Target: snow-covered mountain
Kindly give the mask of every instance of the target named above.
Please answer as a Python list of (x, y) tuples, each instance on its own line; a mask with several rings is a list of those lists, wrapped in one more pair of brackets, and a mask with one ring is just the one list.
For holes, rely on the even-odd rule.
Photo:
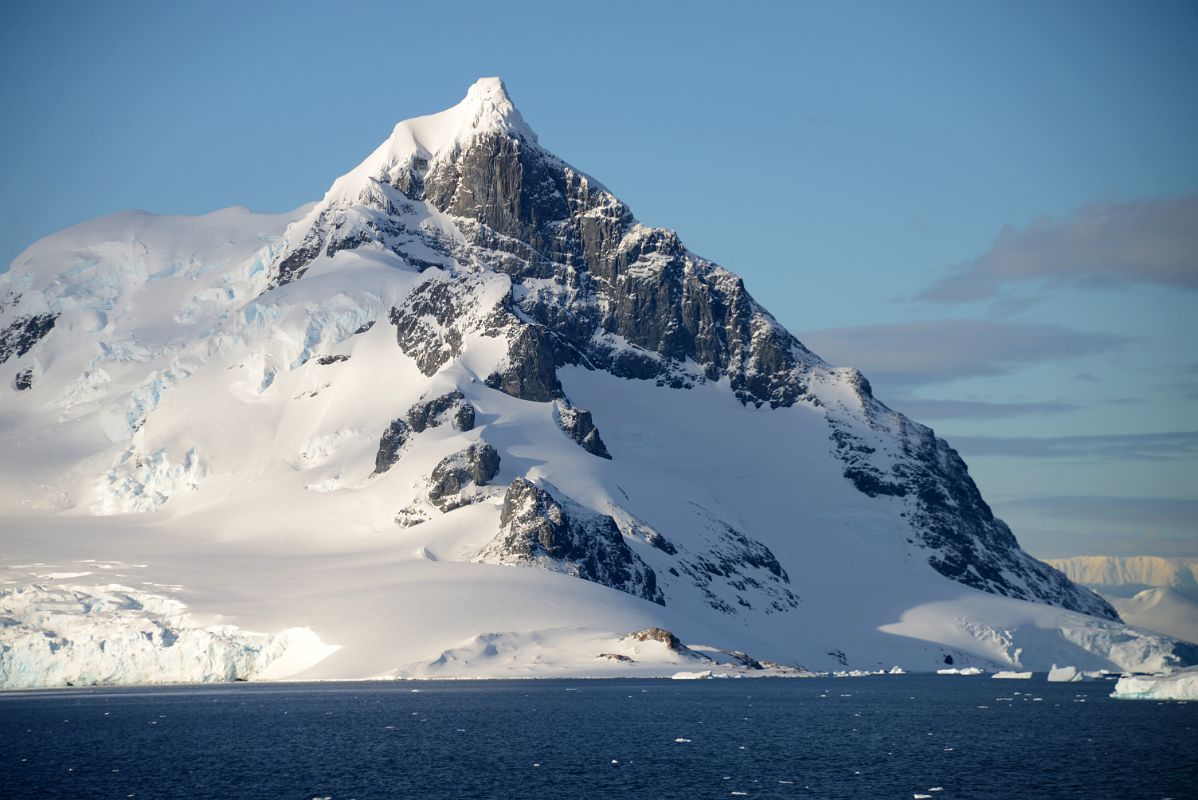
[(1142, 628), (1167, 634), (1188, 642), (1198, 643), (1198, 559), (1189, 558), (1080, 556), (1047, 561), (1073, 580), (1094, 590), (1108, 600), (1125, 622)]
[[(740, 277), (688, 251), (672, 231), (642, 225), (605, 187), (544, 150), (497, 79), (482, 79), (449, 111), (399, 123), (385, 142), (314, 204), (277, 217), (232, 208), (195, 219), (124, 213), (76, 226), (30, 246), (0, 280), (0, 506), (6, 557), (0, 683), (69, 681), (60, 651), (113, 640), (179, 648), (181, 630), (208, 649), (187, 661), (192, 679), (296, 675), (308, 678), (533, 674), (666, 674), (695, 660), (918, 669), (965, 663), (1045, 668), (1054, 661), (1088, 667), (1151, 668), (1190, 661), (1195, 653), (1167, 637), (1126, 627), (1106, 601), (1025, 553), (987, 506), (956, 452), (929, 429), (884, 406), (857, 370), (832, 367), (803, 346), (749, 296)], [(156, 654), (145, 654), (78, 680), (153, 680)], [(237, 668), (209, 669), (213, 635), (224, 636)], [(82, 620), (79, 609), (116, 609)]]
[(1050, 559), (1046, 562), (1061, 571), (1074, 582), (1096, 588), (1100, 587), (1112, 594), (1127, 596), (1148, 588), (1157, 587), (1169, 587), (1198, 601), (1198, 558), (1168, 558), (1152, 556), (1121, 557), (1117, 556), (1078, 556), (1069, 558)]

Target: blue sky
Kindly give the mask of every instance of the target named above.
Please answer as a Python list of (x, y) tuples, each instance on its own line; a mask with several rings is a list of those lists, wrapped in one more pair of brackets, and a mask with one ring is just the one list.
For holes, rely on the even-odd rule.
[(882, 399), (931, 425), (961, 450), (986, 496), (1034, 554), (1198, 554), (1198, 49), (1198, 4), (1157, 0), (1149, 3), (1063, 2), (454, 4), (354, 3), (337, 10), (306, 3), (56, 3), (7, 7), (0, 33), (1, 262), (6, 265), (31, 241), (76, 222), (126, 208), (193, 214), (239, 203), (261, 211), (284, 211), (314, 199), (383, 139), (397, 120), (451, 106), (478, 76), (499, 74), (544, 145), (610, 186), (645, 223), (676, 228), (690, 248), (744, 275), (751, 292), (828, 361), (862, 367)]

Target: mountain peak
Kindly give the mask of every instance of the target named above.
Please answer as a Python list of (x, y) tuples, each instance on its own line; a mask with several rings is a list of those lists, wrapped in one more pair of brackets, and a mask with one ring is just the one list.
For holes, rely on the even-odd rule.
[(513, 136), (535, 145), (538, 140), (536, 134), (527, 124), (512, 102), (503, 81), (498, 77), (483, 77), (470, 86), (464, 98), (454, 106), (441, 112), (404, 120), (396, 124), (389, 137), (357, 167), (337, 180), (326, 197), (326, 202), (344, 198), (357, 198), (363, 188), (373, 180), (391, 181), (393, 171), (417, 158), (432, 161), (442, 154), (451, 153), (484, 134), (497, 133)]
[(497, 76), (479, 78), (475, 83), (470, 86), (467, 92), (466, 99), (474, 99), (478, 101), (489, 101), (497, 104), (502, 103), (511, 104), (506, 87), (502, 79)]
[(457, 139), (462, 139), (463, 134), (470, 135), (486, 131), (497, 131), (517, 135), (535, 142), (536, 134), (529, 128), (512, 102), (502, 78), (497, 77), (482, 77), (470, 86), (464, 99), (453, 109), (443, 113), (460, 112), (456, 116), (460, 126)]

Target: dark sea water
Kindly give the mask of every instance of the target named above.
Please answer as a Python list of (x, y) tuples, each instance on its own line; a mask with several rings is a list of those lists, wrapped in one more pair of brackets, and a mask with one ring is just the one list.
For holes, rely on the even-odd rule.
[(634, 680), (238, 685), (136, 689), (84, 689), (0, 694), (0, 796), (7, 798), (280, 798), (288, 800), (402, 798), (904, 798), (926, 793), (934, 798), (1198, 798), (1198, 704), (1110, 700), (1111, 682), (1056, 684), (960, 677), (887, 676), (855, 679)]

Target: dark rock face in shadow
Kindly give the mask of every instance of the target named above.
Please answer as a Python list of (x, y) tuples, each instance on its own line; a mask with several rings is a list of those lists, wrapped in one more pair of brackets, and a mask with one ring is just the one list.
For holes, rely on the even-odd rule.
[(491, 445), (484, 442), (475, 442), (463, 451), (448, 456), (435, 467), (430, 477), (429, 501), (444, 513), (482, 499), (482, 494), (465, 491), (470, 487), (484, 487), (499, 473), (500, 455)]
[(19, 316), (0, 331), (0, 364), (7, 362), (10, 358), (23, 356), (52, 330), (59, 315), (50, 313)]
[(665, 605), (654, 571), (631, 550), (612, 517), (590, 511), (523, 478), (517, 478), (507, 488), (501, 513), (499, 534), (473, 559), (486, 563), (537, 565), (607, 586)]
[(581, 446), (585, 450), (597, 456), (608, 460), (612, 458), (603, 441), (589, 411), (576, 408), (561, 401), (555, 402), (554, 413), (555, 419), (564, 433)]
[(376, 457), (374, 475), (386, 472), (398, 461), (403, 447), (412, 435), (421, 433), (430, 428), (437, 427), (447, 420), (457, 431), (473, 430), (476, 414), (475, 410), (460, 391), (455, 390), (427, 401), (419, 402), (411, 407), (404, 418), (393, 420), (382, 435)]

